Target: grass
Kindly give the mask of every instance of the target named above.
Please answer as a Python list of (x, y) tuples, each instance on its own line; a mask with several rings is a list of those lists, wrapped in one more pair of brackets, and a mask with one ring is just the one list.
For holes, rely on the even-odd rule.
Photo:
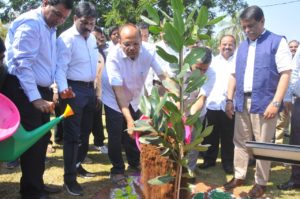
[[(97, 193), (103, 188), (105, 189), (110, 183), (108, 176), (111, 166), (107, 154), (100, 154), (96, 151), (89, 151), (88, 157), (92, 159), (93, 163), (83, 164), (84, 168), (91, 172), (95, 172), (97, 176), (90, 179), (85, 179), (78, 177), (78, 181), (84, 189), (85, 195), (77, 198), (82, 199), (87, 199), (94, 198)], [(270, 180), (268, 184), (267, 193), (265, 198), (292, 199), (300, 199), (300, 191), (281, 191), (276, 188), (276, 185), (287, 181), (290, 176), (290, 171), (289, 167), (285, 167), (282, 163), (276, 163), (272, 162), (272, 169), (270, 175)], [(0, 168), (0, 199), (20, 199), (19, 190), (19, 182), (21, 174), (20, 167), (10, 170), (6, 169), (3, 164)], [(47, 154), (50, 161), (46, 164), (46, 169), (44, 175), (45, 184), (59, 186), (57, 187), (62, 187), (63, 183), (63, 169), (62, 146), (56, 145), (56, 152), (51, 154)], [(217, 166), (203, 171), (197, 180), (198, 181), (210, 186), (219, 187), (227, 181), (231, 179), (233, 175), (225, 175), (224, 171), (221, 168), (220, 158), (217, 160)], [(246, 185), (238, 188), (234, 191), (239, 193), (248, 192), (252, 185), (254, 173), (254, 167), (249, 167), (248, 174), (246, 181)], [(76, 198), (76, 197), (68, 195), (64, 190), (60, 194), (51, 195), (51, 198), (56, 199), (67, 199)], [(203, 162), (199, 159), (199, 163)]]

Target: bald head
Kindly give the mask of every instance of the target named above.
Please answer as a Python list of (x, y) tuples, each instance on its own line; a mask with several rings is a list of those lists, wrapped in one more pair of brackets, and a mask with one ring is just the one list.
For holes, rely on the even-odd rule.
[(138, 57), (139, 52), (141, 43), (141, 38), (139, 29), (133, 24), (126, 24), (121, 27), (119, 32), (120, 34), (120, 43), (121, 47), (126, 55), (129, 57), (134, 60), (137, 56)]

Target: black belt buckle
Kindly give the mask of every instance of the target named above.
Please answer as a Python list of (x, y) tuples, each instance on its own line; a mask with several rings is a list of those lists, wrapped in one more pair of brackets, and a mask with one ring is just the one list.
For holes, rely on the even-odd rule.
[(252, 96), (252, 92), (245, 92), (244, 95), (246, 97), (251, 97)]

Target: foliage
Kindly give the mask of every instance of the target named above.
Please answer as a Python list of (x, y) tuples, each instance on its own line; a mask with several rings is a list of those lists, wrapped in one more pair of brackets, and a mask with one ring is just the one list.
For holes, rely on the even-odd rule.
[[(145, 8), (146, 6), (151, 5), (164, 11), (167, 15), (172, 16), (173, 13), (170, 4), (171, 0), (91, 0), (91, 2), (95, 4), (97, 8), (99, 15), (97, 22), (97, 24), (103, 27), (108, 27), (112, 25), (121, 24), (128, 22), (136, 23), (141, 21), (140, 16), (141, 14), (146, 15)], [(184, 0), (183, 3), (187, 14), (191, 12), (195, 6), (199, 6), (201, 5), (206, 6), (209, 10), (208, 18), (214, 18), (217, 12), (223, 12), (230, 15), (234, 15), (235, 11), (243, 8), (248, 4), (243, 0), (234, 0), (230, 1), (224, 0)], [(40, 5), (41, 1), (31, 0), (11, 0), (5, 4), (3, 0), (0, 0), (0, 8), (2, 9), (0, 15), (3, 23), (8, 23), (21, 13), (22, 13), (32, 8), (34, 8)], [(72, 22), (72, 18), (71, 17), (67, 19), (65, 24), (60, 28), (59, 32), (71, 26)], [(75, 5), (81, 0), (74, 0)], [(212, 9), (210, 8), (216, 8), (217, 6), (220, 10)], [(158, 14), (162, 17), (162, 11)], [(211, 34), (211, 28), (208, 33)]]
[(0, 36), (4, 42), (7, 32), (7, 28), (3, 26), (2, 22), (1, 21), (0, 19)]
[[(187, 76), (186, 74), (190, 67), (205, 55), (204, 47), (192, 48), (188, 47), (203, 39), (209, 39), (209, 36), (205, 34), (208, 27), (214, 25), (226, 17), (222, 16), (209, 20), (209, 12), (206, 6), (201, 6), (200, 9), (194, 8), (192, 12), (188, 13), (189, 12), (184, 5), (182, 0), (171, 0), (170, 10), (172, 11), (172, 16), (150, 5), (146, 6), (147, 16), (140, 17), (150, 25), (150, 31), (155, 34), (163, 33), (163, 38), (173, 50), (179, 53), (177, 57), (169, 54), (163, 48), (158, 48), (158, 54), (166, 61), (175, 65), (176, 76), (170, 80), (164, 80), (163, 83), (167, 90), (163, 97), (160, 97), (157, 88), (154, 87), (149, 97), (143, 96), (139, 107), (142, 113), (150, 119), (146, 120), (139, 120), (135, 121), (135, 131), (147, 131), (152, 133), (152, 136), (145, 136), (140, 139), (143, 143), (156, 145), (162, 150), (162, 155), (170, 156), (172, 160), (176, 162), (178, 166), (175, 183), (176, 195), (178, 195), (182, 173), (182, 167), (187, 167), (188, 157), (188, 152), (192, 150), (203, 151), (208, 147), (200, 144), (204, 138), (212, 131), (212, 127), (208, 127), (203, 130), (202, 124), (199, 117), (200, 111), (196, 112), (195, 114), (186, 116), (186, 113), (190, 113), (190, 109), (196, 100), (187, 105), (183, 98), (200, 88), (205, 82), (207, 77), (196, 70)], [(163, 175), (149, 181), (152, 184), (164, 184), (175, 179), (169, 174)], [(193, 128), (194, 139), (190, 142), (185, 139), (187, 131), (186, 130), (187, 124)], [(160, 23), (160, 16), (164, 16), (163, 24)], [(187, 54), (184, 58), (184, 52), (189, 49)]]

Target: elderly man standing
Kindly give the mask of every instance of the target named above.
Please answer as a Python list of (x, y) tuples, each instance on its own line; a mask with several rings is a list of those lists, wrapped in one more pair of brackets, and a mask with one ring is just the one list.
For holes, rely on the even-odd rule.
[[(247, 38), (239, 47), (237, 52), (235, 72), (230, 76), (226, 108), (227, 115), (232, 118), (234, 109), (232, 101), (235, 90), (236, 110), (235, 116), (234, 139), (235, 148), (234, 151), (234, 178), (224, 185), (225, 190), (229, 190), (243, 184), (246, 177), (249, 155), (244, 142), (251, 141), (254, 135), (256, 141), (261, 142), (271, 142), (275, 132), (277, 117), (286, 91), (288, 86), (291, 70), (291, 61), (292, 57), (285, 39), (281, 36), (275, 34), (265, 29), (264, 26), (265, 19), (262, 9), (257, 6), (250, 6), (243, 11), (240, 16), (240, 22)], [(270, 161), (258, 160), (256, 162), (255, 183), (248, 193), (249, 197), (254, 198), (262, 197), (266, 190), (266, 185), (269, 179), (270, 165)]]
[(113, 166), (111, 169), (111, 175), (110, 175), (112, 182), (120, 186), (124, 186), (128, 183), (124, 174), (125, 167), (122, 155), (122, 145), (124, 146), (127, 159), (130, 167), (134, 169), (139, 169), (139, 152), (135, 144), (134, 140), (129, 137), (133, 134), (132, 130), (124, 131), (126, 129), (134, 128), (134, 120), (138, 119), (140, 115), (138, 108), (140, 96), (150, 67), (152, 67), (158, 76), (163, 80), (165, 76), (162, 71), (156, 60), (156, 54), (154, 49), (148, 49), (147, 45), (142, 44), (140, 32), (138, 28), (133, 24), (126, 24), (120, 28), (120, 42), (108, 55), (105, 69), (104, 69), (102, 77), (102, 88), (103, 90), (102, 101), (104, 105), (106, 116), (106, 122), (108, 134), (108, 155)]
[[(5, 44), (7, 48), (6, 61), (9, 74), (3, 86), (3, 93), (11, 99), (17, 107), (21, 116), (21, 123), (26, 130), (32, 130), (42, 125), (50, 120), (50, 112), (54, 111), (55, 104), (52, 101), (53, 94), (49, 87), (54, 82), (54, 78), (56, 67), (56, 26), (63, 24), (66, 19), (70, 14), (73, 6), (73, 0), (42, 0), (42, 6), (34, 10), (29, 11), (21, 15), (13, 21), (8, 31)], [(45, 167), (45, 159), (47, 146), (50, 138), (50, 133), (43, 137), (20, 157), (22, 176), (20, 182), (20, 191), (22, 199), (45, 199), (49, 198), (46, 193), (56, 191), (45, 187), (43, 180), (43, 175)]]
[[(75, 9), (74, 21), (74, 25), (59, 36), (57, 43), (57, 49), (58, 59), (56, 77), (60, 96), (62, 100), (62, 105), (70, 104), (76, 114), (64, 121), (63, 149), (64, 157), (64, 179), (65, 187), (69, 194), (77, 196), (83, 194), (83, 190), (76, 180), (76, 175), (86, 178), (93, 177), (96, 175), (86, 171), (81, 165), (87, 154), (88, 149), (89, 137), (93, 117), (93, 113), (96, 106), (96, 93), (94, 87), (94, 81), (96, 77), (97, 64), (98, 60), (98, 53), (96, 40), (93, 34), (90, 34), (94, 28), (97, 14), (95, 6), (89, 2), (80, 2)], [(73, 92), (72, 99), (65, 94), (71, 90)]]
[(207, 104), (206, 106), (207, 110), (206, 117), (209, 125), (213, 125), (214, 127), (212, 132), (209, 136), (204, 139), (204, 143), (211, 145), (207, 151), (204, 156), (204, 163), (199, 166), (200, 169), (205, 169), (210, 167), (215, 166), (218, 155), (219, 149), (219, 144), (221, 140), (221, 159), (223, 168), (226, 173), (231, 174), (233, 173), (233, 152), (234, 148), (233, 139), (234, 125), (234, 121), (230, 119), (226, 116), (225, 110), (227, 90), (229, 78), (230, 74), (235, 63), (235, 57), (234, 55), (236, 44), (235, 38), (231, 35), (225, 35), (221, 38), (219, 46), (220, 54), (213, 58), (211, 66), (216, 74), (216, 81), (215, 81), (211, 92), (207, 99)]

